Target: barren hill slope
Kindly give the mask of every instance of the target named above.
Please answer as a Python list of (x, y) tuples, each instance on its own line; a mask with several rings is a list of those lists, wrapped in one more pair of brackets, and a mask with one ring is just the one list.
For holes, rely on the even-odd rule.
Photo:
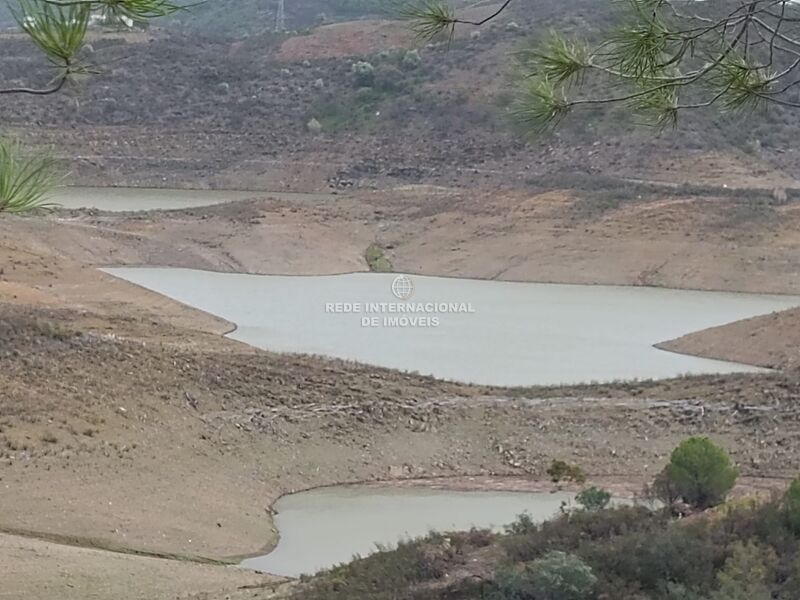
[[(740, 185), (743, 181), (763, 187), (793, 185), (800, 159), (792, 143), (800, 134), (800, 121), (790, 111), (776, 107), (766, 114), (753, 113), (744, 120), (701, 111), (687, 116), (678, 130), (661, 132), (636, 126), (623, 111), (604, 110), (576, 113), (558, 134), (526, 141), (507, 123), (506, 110), (511, 94), (507, 81), (511, 52), (555, 27), (592, 36), (616, 23), (609, 3), (584, 0), (567, 3), (544, 0), (532, 6), (516, 2), (508, 14), (477, 33), (463, 28), (452, 43), (435, 43), (418, 48), (420, 62), (407, 54), (416, 45), (403, 22), (369, 19), (326, 25), (298, 34), (276, 34), (265, 30), (246, 36), (187, 27), (156, 29), (145, 37), (94, 34), (91, 59), (107, 67), (107, 73), (88, 82), (78, 94), (46, 98), (16, 98), (0, 106), (0, 120), (31, 142), (54, 146), (58, 155), (70, 160), (76, 181), (103, 180), (103, 184), (208, 185), (269, 189), (384, 185), (388, 182), (431, 182), (452, 184), (525, 187), (530, 174), (582, 171), (679, 182), (689, 180)], [(0, 64), (1, 80), (44, 82), (51, 76), (27, 42), (11, 35), (0, 39), (4, 57)], [(368, 81), (356, 80), (351, 67), (358, 61), (368, 61), (375, 69)], [(469, 14), (484, 15), (494, 5), (478, 5)], [(311, 118), (322, 125), (321, 133), (307, 128)], [(715, 156), (715, 164), (697, 163), (697, 157)], [(725, 180), (731, 170), (744, 175), (743, 180)]]

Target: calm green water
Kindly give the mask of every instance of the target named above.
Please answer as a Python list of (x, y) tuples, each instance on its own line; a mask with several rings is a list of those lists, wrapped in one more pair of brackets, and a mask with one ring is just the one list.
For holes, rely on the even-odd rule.
[(535, 521), (543, 521), (557, 514), (562, 502), (571, 502), (573, 495), (565, 493), (463, 492), (415, 488), (379, 488), (342, 486), (309, 491), (283, 497), (275, 505), (275, 522), (281, 536), (278, 546), (269, 554), (243, 561), (242, 566), (274, 574), (295, 577), (349, 561), (356, 555), (365, 556), (375, 551), (377, 544), (392, 546), (401, 540), (425, 535), (431, 531), (464, 531), (472, 527), (499, 528), (513, 521), (521, 513), (528, 512)]
[[(370, 273), (306, 277), (225, 274), (179, 269), (143, 268), (106, 269), (107, 272), (238, 324), (238, 328), (230, 337), (268, 350), (330, 356), (466, 382), (511, 386), (672, 377), (682, 374), (725, 373), (755, 370), (745, 365), (693, 357), (659, 350), (652, 345), (709, 327), (800, 305), (798, 297), (690, 291), (634, 287), (559, 285), (470, 280), (412, 276), (413, 296), (400, 301), (391, 290), (395, 275)], [(404, 312), (409, 304), (430, 310), (412, 313)], [(439, 311), (440, 307), (466, 310)]]

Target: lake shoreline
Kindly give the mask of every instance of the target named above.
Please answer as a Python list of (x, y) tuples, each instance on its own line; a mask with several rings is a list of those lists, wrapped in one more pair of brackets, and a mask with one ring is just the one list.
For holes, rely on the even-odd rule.
[[(567, 492), (573, 494), (587, 487), (596, 486), (610, 492), (614, 498), (647, 502), (641, 495), (648, 481), (624, 476), (609, 476), (589, 477), (585, 483), (580, 485), (570, 482), (555, 483), (550, 480), (514, 475), (480, 476), (467, 475), (455, 475), (446, 477), (408, 478), (337, 482), (290, 491), (279, 496), (271, 502), (269, 509), (272, 514), (278, 514), (274, 505), (290, 496), (304, 493), (337, 489), (370, 490), (382, 491), (391, 490), (429, 490), (459, 492), (496, 492), (517, 494), (538, 493), (553, 494)], [(280, 541), (280, 532), (270, 544), (258, 550), (245, 554), (221, 557), (202, 557), (155, 552), (150, 552), (133, 547), (118, 546), (112, 548), (102, 542), (41, 532), (1, 527), (0, 536), (18, 537), (62, 546), (95, 550), (126, 556), (148, 558), (210, 566), (235, 566), (247, 560), (267, 555), (274, 551)], [(741, 477), (731, 494), (733, 498), (758, 496), (767, 497), (774, 492), (784, 490), (792, 478), (788, 476), (783, 478), (767, 477)], [(247, 570), (271, 577), (271, 581), (282, 581), (288, 577), (249, 566), (242, 566)]]
[[(3, 384), (0, 474), (7, 489), (0, 499), (4, 526), (63, 535), (96, 538), (151, 552), (224, 557), (259, 548), (276, 535), (267, 508), (279, 497), (294, 490), (351, 481), (382, 481), (389, 478), (438, 480), (442, 477), (514, 475), (539, 480), (554, 457), (579, 464), (594, 478), (616, 475), (651, 481), (677, 443), (689, 435), (709, 435), (730, 450), (745, 476), (778, 478), (794, 476), (800, 451), (788, 441), (797, 433), (792, 413), (800, 382), (794, 371), (576, 386), (503, 390), (460, 385), (342, 361), (262, 352), (221, 336), (231, 324), (100, 273), (95, 268), (108, 264), (166, 265), (232, 271), (316, 273), (365, 269), (363, 255), (381, 221), (401, 218), (410, 205), (342, 195), (335, 206), (268, 199), (154, 215), (73, 214), (0, 220), (4, 273), (0, 283), (0, 327), (7, 350), (0, 375)], [(437, 253), (453, 240), (432, 241), (434, 232), (449, 227), (448, 207), (442, 205), (438, 224), (412, 219), (413, 233), (391, 251), (396, 269), (497, 279), (503, 256), (464, 262), (477, 248)], [(547, 261), (561, 261), (560, 276), (546, 268), (504, 271), (502, 277), (633, 284), (648, 258), (634, 251), (635, 239), (622, 237), (627, 255), (643, 261), (624, 265), (625, 274), (595, 269), (588, 278), (583, 260), (550, 253)], [(6, 584), (20, 596), (56, 600), (80, 598), (81, 587), (69, 590), (48, 566)], [(752, 281), (753, 291), (800, 291), (779, 269), (765, 269), (771, 287)], [(534, 243), (524, 251), (535, 253), (549, 225), (521, 219)], [(48, 544), (39, 565), (55, 565), (74, 549)], [(691, 286), (699, 280), (670, 272), (647, 283)], [(116, 560), (102, 570), (108, 580), (126, 581)], [(17, 542), (0, 550), (0, 569), (17, 555)], [(145, 576), (118, 595), (127, 600), (148, 582)], [(730, 272), (722, 269), (703, 285), (719, 285)], [(186, 505), (186, 489), (203, 490)], [(435, 201), (425, 199), (425, 210), (439, 210)], [(475, 212), (476, 227), (487, 214)], [(736, 289), (735, 277), (724, 284)]]

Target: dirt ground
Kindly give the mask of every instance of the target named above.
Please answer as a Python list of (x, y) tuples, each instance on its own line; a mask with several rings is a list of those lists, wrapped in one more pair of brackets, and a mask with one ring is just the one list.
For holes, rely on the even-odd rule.
[[(264, 579), (205, 561), (227, 561), (266, 550), (277, 541), (269, 505), (282, 494), (333, 483), (505, 475), (538, 482), (553, 457), (578, 462), (597, 480), (636, 490), (661, 468), (670, 450), (687, 435), (708, 434), (728, 447), (754, 488), (777, 485), (795, 475), (800, 455), (800, 417), (795, 409), (800, 377), (792, 368), (775, 374), (688, 378), (654, 382), (514, 390), (461, 385), (338, 361), (261, 352), (221, 337), (232, 325), (103, 274), (98, 265), (164, 265), (262, 273), (326, 273), (367, 270), (364, 252), (371, 242), (381, 245), (397, 270), (432, 274), (527, 280), (658, 285), (798, 293), (796, 205), (764, 206), (729, 198), (675, 198), (629, 202), (598, 213), (589, 211), (579, 195), (569, 193), (473, 195), (444, 188), (414, 187), (385, 192), (273, 198), (181, 212), (117, 215), (74, 210), (45, 217), (0, 219), (0, 529), (0, 570), (8, 597), (65, 598), (167, 598), (204, 591), (214, 599)], [(682, 343), (698, 348), (738, 347), (741, 333), (755, 327), (745, 322)], [(748, 337), (747, 355), (753, 363), (779, 362), (767, 325), (759, 324), (760, 334)], [(784, 349), (791, 349), (793, 330), (777, 320)]]
[(379, 192), (360, 191), (335, 194), (287, 194), (228, 205), (161, 213), (123, 214), (71, 211), (45, 219), (3, 219), (0, 228), (4, 286), (28, 282), (40, 294), (58, 293), (59, 274), (48, 270), (48, 260), (69, 259), (78, 271), (111, 265), (179, 266), (222, 271), (279, 274), (324, 274), (367, 270), (364, 254), (369, 245), (376, 242), (399, 272), (505, 280), (636, 285), (774, 293), (800, 293), (800, 271), (797, 257), (800, 244), (800, 204), (772, 204), (748, 197), (696, 196), (665, 192), (626, 200), (599, 198), (580, 191), (524, 192), (519, 191), (473, 192), (437, 186), (404, 186)]
[(685, 353), (717, 358), (772, 368), (797, 369), (800, 365), (800, 311), (795, 309), (757, 317), (687, 335), (658, 346), (662, 348)]
[(0, 534), (0, 563), (3, 567), (3, 598), (59, 598), (63, 600), (102, 600), (113, 598), (148, 600), (155, 598), (181, 598), (200, 593), (209, 593), (221, 599), (246, 587), (264, 589), (262, 597), (267, 597), (268, 590), (280, 588), (280, 580), (233, 568), (217, 567), (145, 557), (136, 557), (89, 548), (57, 544), (38, 539)]

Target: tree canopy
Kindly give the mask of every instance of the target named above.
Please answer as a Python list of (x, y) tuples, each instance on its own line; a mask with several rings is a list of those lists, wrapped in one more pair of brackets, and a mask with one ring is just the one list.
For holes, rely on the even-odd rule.
[(705, 437), (692, 437), (682, 442), (671, 454), (670, 461), (664, 470), (672, 487), (683, 500), (694, 507), (705, 509), (721, 503), (733, 487), (739, 473), (732, 464), (726, 451)]
[(77, 76), (98, 73), (98, 66), (90, 63), (83, 57), (88, 29), (92, 19), (126, 24), (143, 23), (155, 18), (170, 15), (184, 8), (168, 0), (18, 0), (10, 5), (14, 17), (21, 28), (43, 53), (53, 70), (54, 76), (45, 87), (20, 86), (0, 87), (0, 94), (21, 94), (44, 95), (56, 93)]
[[(596, 40), (568, 37), (554, 30), (540, 42), (518, 53), (515, 79), (516, 97), (512, 107), (513, 117), (534, 132), (553, 127), (577, 108), (607, 104), (625, 104), (655, 125), (675, 125), (681, 111), (714, 107), (723, 111), (747, 110), (773, 103), (800, 109), (800, 5), (790, 0), (712, 0), (706, 3), (686, 0), (606, 0), (622, 6), (622, 23)], [(508, 0), (480, 21), (462, 19), (446, 0), (413, 0), (401, 10), (421, 39), (452, 35), (459, 24), (484, 25), (511, 8), (516, 0)], [(536, 3), (531, 2), (530, 9), (535, 17)]]
[[(172, 14), (184, 8), (167, 0), (18, 0), (9, 6), (19, 26), (42, 52), (54, 73), (52, 79), (42, 87), (27, 85), (4, 85), (0, 81), (0, 95), (22, 94), (43, 96), (57, 93), (78, 77), (99, 73), (98, 67), (87, 60), (85, 50), (88, 29), (91, 22), (118, 23), (129, 26)], [(25, 156), (18, 143), (0, 139), (0, 212), (21, 213), (48, 206), (46, 196), (55, 181), (53, 160), (46, 156)]]

